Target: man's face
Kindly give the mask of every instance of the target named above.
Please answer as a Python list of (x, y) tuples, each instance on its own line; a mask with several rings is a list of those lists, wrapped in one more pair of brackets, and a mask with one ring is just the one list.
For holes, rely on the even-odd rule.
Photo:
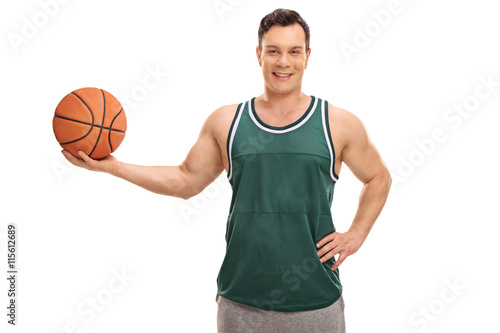
[(257, 46), (257, 57), (262, 70), (265, 83), (268, 89), (277, 94), (288, 94), (301, 89), (302, 78), (304, 71), (307, 67), (310, 51), (306, 51), (305, 33), (302, 27), (298, 24), (293, 24), (295, 25), (284, 27), (277, 25), (272, 26), (267, 33), (263, 36), (262, 45), (262, 51)]

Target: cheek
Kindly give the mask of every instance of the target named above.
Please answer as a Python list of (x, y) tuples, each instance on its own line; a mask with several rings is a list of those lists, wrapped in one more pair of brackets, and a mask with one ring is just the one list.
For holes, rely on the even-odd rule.
[(268, 70), (272, 68), (273, 68), (273, 63), (267, 59), (261, 59), (261, 65), (262, 69), (264, 69)]

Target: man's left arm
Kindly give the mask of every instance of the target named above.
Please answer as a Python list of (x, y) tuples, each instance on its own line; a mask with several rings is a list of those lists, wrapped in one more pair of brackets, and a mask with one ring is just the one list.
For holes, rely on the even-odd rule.
[(391, 184), (391, 176), (378, 151), (371, 141), (363, 124), (356, 116), (349, 112), (341, 109), (336, 109), (344, 126), (346, 135), (345, 144), (340, 154), (341, 159), (349, 168), (356, 178), (364, 184), (360, 194), (358, 208), (350, 228), (346, 233), (334, 232), (326, 236), (317, 243), (318, 253), (322, 263), (338, 254), (338, 259), (331, 269), (336, 270), (347, 257), (357, 252), (367, 237), (386, 202)]

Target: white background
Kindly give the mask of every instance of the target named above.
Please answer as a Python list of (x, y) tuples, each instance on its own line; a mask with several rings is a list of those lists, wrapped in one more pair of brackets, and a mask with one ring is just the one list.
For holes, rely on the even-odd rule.
[[(500, 83), (498, 31), (500, 24), (493, 0), (457, 1), (401, 0), (390, 18), (374, 15), (391, 7), (389, 0), (367, 1), (218, 1), (230, 7), (217, 11), (213, 0), (168, 1), (68, 1), (64, 3), (31, 0), (13, 2), (2, 1), (0, 12), (1, 32), (1, 164), (0, 267), (6, 276), (6, 228), (11, 221), (18, 224), (18, 326), (6, 325), (7, 286), (5, 277), (0, 284), (1, 331), (54, 333), (71, 332), (216, 332), (216, 277), (225, 252), (225, 226), (231, 192), (224, 175), (201, 195), (188, 201), (157, 195), (110, 176), (67, 166), (52, 132), (52, 119), (57, 103), (70, 91), (89, 86), (103, 88), (122, 100), (135, 93), (136, 98), (126, 109), (129, 124), (126, 138), (114, 155), (122, 161), (146, 165), (179, 165), (196, 139), (204, 118), (221, 105), (242, 102), (263, 92), (263, 81), (255, 54), (258, 25), (262, 17), (278, 7), (296, 9), (311, 26), (311, 55), (302, 90), (356, 114), (364, 123), (395, 179), (386, 207), (361, 249), (339, 267), (344, 289), (348, 333), (481, 332), (499, 332), (499, 273), (496, 256), (499, 252), (498, 169), (500, 86), (479, 89), (486, 96), (474, 106), (476, 88), (482, 85), (480, 77)], [(336, 189), (333, 206), (334, 222), (338, 231), (347, 231), (356, 210), (361, 185), (344, 165)], [(112, 294), (106, 289), (117, 271), (132, 276), (120, 292)], [(141, 83), (154, 70), (162, 72), (154, 89), (144, 90)], [(470, 101), (472, 110), (463, 118), (446, 110)], [(89, 299), (97, 298), (106, 303), (90, 317)], [(358, 52), (346, 57), (341, 48), (349, 43)], [(441, 131), (441, 141), (430, 145), (433, 131)], [(370, 35), (363, 46), (360, 34), (368, 28)], [(78, 314), (78, 309), (86, 309), (87, 315)]]

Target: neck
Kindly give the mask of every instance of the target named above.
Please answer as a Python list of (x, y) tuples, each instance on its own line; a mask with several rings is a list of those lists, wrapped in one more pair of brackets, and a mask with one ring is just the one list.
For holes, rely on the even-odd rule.
[(274, 92), (270, 90), (266, 87), (263, 94), (256, 99), (261, 102), (267, 106), (267, 108), (272, 109), (279, 111), (288, 111), (292, 108), (298, 106), (304, 98), (308, 96), (301, 91), (300, 87), (294, 91), (287, 94), (279, 94)]

